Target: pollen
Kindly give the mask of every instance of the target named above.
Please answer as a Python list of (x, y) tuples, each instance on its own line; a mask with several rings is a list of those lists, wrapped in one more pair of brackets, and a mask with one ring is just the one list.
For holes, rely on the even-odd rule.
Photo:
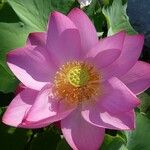
[(101, 93), (101, 84), (100, 86), (101, 78), (102, 78), (100, 73), (99, 72), (95, 67), (90, 64), (86, 63), (87, 62), (71, 61), (73, 62), (68, 62), (61, 67), (57, 72), (55, 76), (54, 85), (54, 90), (55, 96), (56, 96), (60, 99), (65, 101), (70, 104), (78, 104), (82, 102), (89, 101), (93, 99)]

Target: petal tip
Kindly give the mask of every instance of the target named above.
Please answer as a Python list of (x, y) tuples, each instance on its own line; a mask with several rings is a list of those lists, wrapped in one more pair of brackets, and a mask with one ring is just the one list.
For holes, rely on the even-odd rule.
[(80, 8), (74, 7), (76, 8), (74, 8), (70, 11), (68, 15), (73, 14), (71, 13), (76, 14), (82, 14), (80, 13), (85, 14)]
[(60, 14), (59, 12), (55, 11), (54, 10), (51, 14), (51, 16), (56, 16)]
[(3, 122), (1, 123), (4, 123), (5, 125), (14, 126), (12, 127), (17, 127), (17, 125), (9, 120), (9, 119), (6, 114), (5, 112), (4, 114), (1, 121)]
[(72, 11), (82, 11), (80, 8), (76, 7), (71, 10)]
[(145, 36), (142, 34), (138, 34), (137, 36), (144, 44), (144, 40)]
[(143, 43), (144, 43), (144, 35), (142, 34), (138, 34), (136, 35), (132, 35), (134, 36), (138, 39)]
[(50, 18), (57, 18), (63, 15), (63, 16), (65, 15), (57, 11), (53, 11), (50, 15)]
[(11, 54), (12, 56), (15, 50), (12, 50), (10, 51), (6, 54), (6, 60), (10, 60), (9, 59), (11, 56)]

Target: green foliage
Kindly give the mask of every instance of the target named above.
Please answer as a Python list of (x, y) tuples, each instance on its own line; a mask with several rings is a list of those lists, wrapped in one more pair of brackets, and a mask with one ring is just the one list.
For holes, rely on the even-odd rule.
[(70, 146), (68, 144), (64, 138), (62, 139), (61, 139), (57, 146), (56, 150), (71, 150)]
[(118, 32), (123, 30), (130, 34), (135, 34), (137, 33), (132, 27), (129, 22), (129, 19), (126, 13), (127, 3), (123, 4), (122, 1), (123, 0), (114, 0), (112, 4), (112, 5), (107, 6), (102, 9), (104, 10), (102, 10), (105, 17), (106, 17), (108, 29), (108, 35), (112, 35)]
[(84, 10), (86, 13), (90, 18), (93, 22), (95, 26), (98, 33), (102, 33), (104, 32), (103, 30), (103, 26), (106, 22), (103, 14), (101, 10), (102, 10), (102, 6), (100, 2), (97, 0), (93, 0), (91, 4), (87, 7), (84, 8)]
[(47, 150), (48, 148), (54, 150), (56, 149), (57, 145), (60, 140), (60, 135), (54, 130), (52, 129), (54, 128), (48, 128), (46, 129), (44, 130), (46, 131), (42, 131), (34, 135), (34, 138), (33, 136), (32, 140), (28, 146), (28, 149), (31, 150)]
[(130, 150), (149, 150), (150, 145), (149, 141), (150, 137), (149, 129), (150, 131), (150, 119), (149, 119), (145, 116), (139, 113), (137, 115), (136, 123), (136, 127), (134, 131), (130, 132), (126, 132), (127, 142), (127, 148)]
[(106, 133), (105, 137), (104, 142), (101, 147), (101, 150), (149, 150), (149, 142), (150, 136), (149, 132), (150, 126), (150, 119), (146, 117), (147, 116), (138, 112), (136, 116), (136, 126), (135, 130), (131, 131), (125, 131), (119, 132), (118, 130), (118, 134), (115, 136), (107, 135)]
[(9, 74), (0, 64), (0, 91), (3, 91), (5, 93), (14, 91), (14, 90), (16, 87), (18, 83), (18, 82), (13, 75)]
[(106, 134), (105, 136), (104, 143), (102, 145), (100, 150), (128, 150), (125, 145), (126, 144), (124, 139), (117, 135), (118, 136), (113, 136), (115, 137)]
[(141, 112), (142, 113), (146, 115), (147, 115), (148, 118), (150, 118), (150, 91), (146, 91), (148, 92), (145, 92), (139, 95), (139, 97), (141, 100), (140, 110)]
[(28, 139), (28, 132), (29, 132), (28, 130), (18, 129), (8, 127), (2, 124), (0, 124), (0, 146), (2, 150), (23, 150), (26, 143)]

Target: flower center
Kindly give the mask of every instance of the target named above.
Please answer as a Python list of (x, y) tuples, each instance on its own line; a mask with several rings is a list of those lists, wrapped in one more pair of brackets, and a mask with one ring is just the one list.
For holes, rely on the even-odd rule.
[(56, 97), (60, 99), (65, 101), (70, 104), (78, 104), (78, 103), (93, 99), (94, 97), (99, 95), (101, 93), (101, 89), (100, 85), (101, 77), (99, 73), (94, 66), (91, 65), (87, 63), (83, 62), (75, 61), (71, 61), (73, 62), (69, 62), (62, 66), (58, 71), (55, 76), (54, 85), (54, 92)]
[(86, 85), (87, 82), (89, 78), (89, 73), (87, 69), (86, 68), (82, 68), (82, 66), (78, 66), (71, 68), (68, 73), (67, 76), (69, 83), (76, 87), (80, 87), (84, 85)]

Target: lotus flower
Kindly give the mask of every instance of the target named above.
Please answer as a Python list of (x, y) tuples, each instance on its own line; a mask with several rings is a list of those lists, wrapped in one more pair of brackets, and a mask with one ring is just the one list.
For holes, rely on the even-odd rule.
[(120, 32), (112, 36), (99, 40), (95, 29), (92, 23), (82, 10), (75, 8), (66, 16), (58, 12), (53, 12), (50, 17), (47, 31), (44, 33), (31, 33), (28, 38), (26, 45), (22, 48), (18, 48), (8, 53), (7, 60), (8, 65), (17, 78), (26, 86), (12, 101), (8, 107), (3, 117), (3, 123), (16, 127), (31, 128), (39, 128), (47, 126), (53, 122), (60, 121), (63, 135), (67, 141), (74, 150), (98, 150), (98, 149), (103, 141), (105, 129), (130, 130), (135, 128), (134, 108), (138, 106), (140, 103), (136, 95), (142, 92), (150, 86), (150, 65), (142, 61), (138, 61), (142, 48), (144, 39), (142, 35), (128, 35), (124, 32)]
[(80, 4), (81, 9), (82, 8), (86, 6), (91, 5), (89, 4), (93, 1), (91, 0), (77, 0)]

